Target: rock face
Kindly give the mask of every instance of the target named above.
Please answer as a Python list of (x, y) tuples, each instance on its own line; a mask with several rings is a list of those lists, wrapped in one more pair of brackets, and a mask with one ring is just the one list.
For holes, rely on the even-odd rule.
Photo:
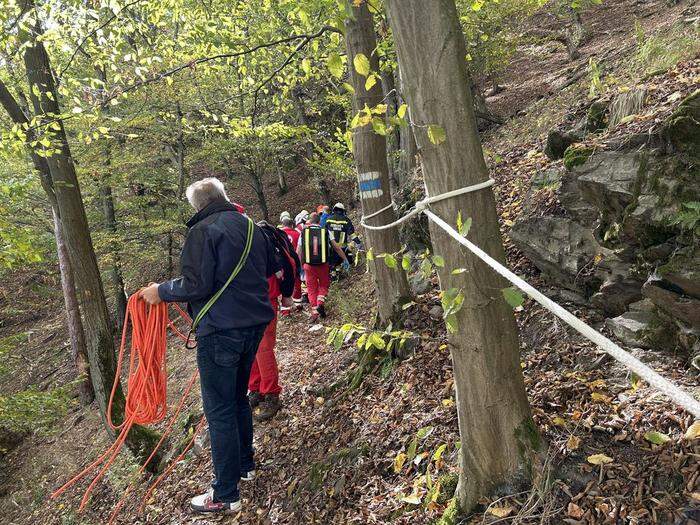
[[(642, 140), (622, 140), (611, 150), (595, 150), (583, 144), (570, 145), (564, 154), (565, 169), (558, 173), (544, 172), (533, 178), (530, 198), (550, 179), (558, 179), (557, 197), (563, 211), (553, 215), (537, 216), (525, 205), (525, 215), (516, 221), (510, 232), (511, 240), (551, 281), (584, 297), (589, 304), (609, 316), (606, 325), (613, 334), (628, 345), (645, 348), (677, 349), (700, 354), (700, 213), (693, 203), (700, 202), (700, 89), (682, 102), (654, 135)], [(646, 95), (642, 89), (618, 95), (609, 108), (610, 127), (641, 110)], [(604, 107), (588, 111), (599, 116), (598, 125), (606, 119)]]

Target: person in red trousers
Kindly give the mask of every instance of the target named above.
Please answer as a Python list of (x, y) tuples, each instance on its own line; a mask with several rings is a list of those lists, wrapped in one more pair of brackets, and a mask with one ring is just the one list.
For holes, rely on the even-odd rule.
[(257, 421), (265, 421), (271, 419), (281, 408), (280, 394), (282, 390), (279, 384), (279, 373), (274, 349), (276, 341), (277, 315), (281, 293), (277, 276), (274, 275), (268, 279), (269, 295), (275, 314), (274, 318), (268, 324), (258, 348), (255, 360), (252, 366), (248, 384), (249, 395), (248, 393), (249, 402), (253, 411), (253, 418)]
[(306, 278), (307, 293), (311, 307), (311, 321), (316, 322), (318, 318), (326, 316), (325, 304), (330, 284), (330, 271), (328, 263), (328, 257), (332, 248), (342, 260), (344, 269), (349, 269), (349, 262), (341, 247), (331, 238), (326, 229), (320, 226), (320, 219), (318, 213), (312, 213), (309, 217), (309, 223), (301, 232), (297, 247), (297, 253), (302, 263)]
[[(295, 226), (289, 212), (284, 211), (280, 216), (281, 224), (281, 229), (287, 236), (291, 244), (295, 249), (298, 245), (300, 235), (300, 231)], [(292, 298), (294, 303), (294, 307), (298, 310), (302, 310), (302, 284), (301, 277), (299, 274), (295, 280)], [(288, 315), (291, 310), (287, 309), (283, 306), (281, 310), (281, 315)]]

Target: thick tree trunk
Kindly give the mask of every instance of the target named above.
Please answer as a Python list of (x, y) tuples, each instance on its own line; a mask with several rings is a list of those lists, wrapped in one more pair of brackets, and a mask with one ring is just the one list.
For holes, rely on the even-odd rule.
[[(84, 325), (91, 377), (96, 399), (107, 430), (114, 435), (106, 421), (106, 412), (111, 388), (115, 375), (115, 353), (112, 323), (109, 316), (101, 278), (93, 246), (75, 167), (62, 120), (55, 120), (58, 129), (45, 132), (56, 152), (46, 158), (53, 184), (64, 236), (72, 267), (80, 270), (74, 273), (81, 308), (85, 319)], [(38, 21), (31, 29), (20, 31), (20, 39), (30, 44), (25, 48), (24, 62), (34, 110), (40, 121), (50, 120), (49, 115), (60, 115), (59, 99), (48, 56), (42, 42), (39, 38), (42, 34)], [(157, 443), (158, 435), (142, 427), (134, 427), (127, 440), (129, 447), (140, 455), (149, 450)], [(111, 407), (115, 421), (121, 421), (124, 415), (125, 397), (119, 384)], [(23, 0), (23, 6), (27, 11), (35, 8), (32, 0)]]
[[(396, 195), (400, 189), (400, 183), (398, 171), (398, 151), (400, 147), (400, 132), (397, 126), (393, 131), (386, 136), (387, 158), (388, 167), (391, 186), (391, 194)], [(393, 73), (389, 71), (382, 71), (381, 76), (384, 99), (387, 106), (386, 118), (388, 128), (390, 125), (389, 119), (397, 114), (398, 106), (398, 100)]]
[(80, 401), (83, 406), (90, 404), (94, 399), (94, 392), (92, 386), (84, 332), (76, 293), (72, 268), (70, 264), (68, 252), (63, 236), (61, 222), (56, 208), (52, 207), (54, 226), (54, 231), (57, 248), (57, 254), (66, 314), (67, 324), (71, 346), (71, 352), (80, 380), (78, 388)]
[[(444, 257), (446, 264), (439, 272), (441, 289), (459, 288), (465, 295), (464, 307), (457, 313), (458, 329), (451, 337), (458, 417), (461, 440), (461, 473), (457, 493), (461, 509), (467, 511), (475, 505), (480, 497), (491, 493), (496, 487), (528, 472), (532, 450), (539, 447), (539, 438), (529, 410), (520, 363), (517, 330), (512, 310), (503, 299), (501, 291), (507, 284), (477, 258), (464, 250), (443, 231), (431, 223), (431, 237), (436, 253)], [(420, 127), (416, 131), (427, 192), (432, 196), (487, 180), (488, 174), (479, 140), (465, 59), (466, 51), (454, 0), (386, 0), (406, 89), (412, 120)], [(464, 218), (473, 217), (474, 223), (469, 238), (496, 259), (504, 261), (504, 252), (500, 236), (494, 197), (492, 190), (483, 190), (436, 203), (431, 207), (447, 222), (454, 223), (460, 210)], [(440, 125), (446, 132), (446, 141), (436, 146), (427, 138), (428, 125)], [(460, 275), (452, 275), (451, 270), (462, 267), (468, 270)]]
[[(381, 209), (388, 208), (382, 213), (369, 220), (378, 225), (393, 222), (397, 218), (392, 207), (388, 207), (392, 200), (390, 186), (386, 142), (385, 137), (374, 132), (371, 124), (353, 129), (353, 152), (358, 175), (361, 202), (364, 215), (368, 215)], [(353, 17), (345, 20), (345, 37), (351, 81), (354, 89), (353, 106), (355, 113), (361, 110), (367, 105), (370, 109), (382, 103), (383, 98), (381, 84), (377, 83), (368, 92), (365, 88), (366, 78), (358, 73), (353, 66), (354, 58), (361, 53), (369, 60), (371, 71), (379, 73), (379, 61), (374, 52), (377, 44), (372, 17), (365, 2), (359, 6), (352, 7)], [(390, 269), (380, 260), (376, 260), (370, 264), (377, 292), (379, 320), (383, 323), (398, 319), (401, 312), (401, 306), (411, 297), (405, 272), (400, 268)], [(379, 231), (366, 231), (367, 242), (375, 255), (398, 252), (401, 248), (396, 228)]]

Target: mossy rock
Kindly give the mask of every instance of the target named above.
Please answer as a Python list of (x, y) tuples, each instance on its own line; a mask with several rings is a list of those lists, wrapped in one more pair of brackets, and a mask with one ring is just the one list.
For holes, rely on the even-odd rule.
[(596, 101), (592, 103), (587, 112), (586, 121), (586, 130), (589, 132), (596, 132), (605, 129), (607, 125), (607, 121), (608, 107), (606, 103), (601, 101)]
[(593, 149), (585, 146), (569, 146), (564, 153), (563, 160), (565, 168), (570, 171), (575, 167), (583, 164), (593, 155)]
[(693, 156), (699, 156), (700, 144), (700, 88), (683, 100), (667, 120), (664, 126), (663, 135), (677, 150), (687, 153)]

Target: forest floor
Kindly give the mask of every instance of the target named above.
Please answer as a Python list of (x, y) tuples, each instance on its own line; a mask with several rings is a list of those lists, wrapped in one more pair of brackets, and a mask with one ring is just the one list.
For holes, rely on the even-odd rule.
[[(325, 331), (313, 331), (303, 315), (279, 323), (278, 346), (284, 408), (273, 420), (256, 426), (255, 440), (260, 477), (241, 488), (245, 508), (239, 516), (202, 518), (187, 510), (188, 497), (208, 487), (211, 466), (207, 451), (186, 456), (148, 501), (144, 513), (139, 513), (137, 496), (126, 505), (117, 522), (171, 524), (430, 523), (442, 514), (453, 492), (459, 445), (451, 364), (442, 321), (431, 318), (428, 311), (440, 302), (435, 288), (416, 298), (416, 305), (407, 311), (407, 328), (428, 338), (402, 362), (386, 361), (355, 390), (345, 382), (356, 367), (353, 345), (336, 350), (325, 344)], [(535, 488), (509, 486), (487, 500), (461, 523), (646, 524), (700, 523), (700, 442), (682, 439), (692, 419), (530, 301), (517, 313), (528, 397), (542, 438), (545, 464)], [(698, 85), (698, 60), (687, 61), (675, 68), (674, 47), (665, 48), (655, 35), (671, 35), (684, 20), (698, 15), (693, 2), (681, 2), (670, 9), (665, 2), (607, 1), (585, 18), (594, 31), (579, 60), (570, 64), (558, 44), (535, 44), (520, 49), (508, 78), (502, 79), (507, 91), (488, 100), (499, 112), (514, 117), (506, 126), (486, 136), (485, 148), (493, 168), (504, 234), (520, 212), (533, 173), (548, 164), (541, 154), (545, 131), (576, 113), (578, 101), (586, 98), (591, 83), (585, 66), (593, 55), (617, 76), (620, 87), (635, 77), (657, 94), (662, 114), (664, 101), (677, 90)], [(0, 434), (0, 505), (3, 524), (105, 524), (113, 507), (134, 475), (138, 464), (126, 453), (96, 490), (85, 514), (75, 512), (81, 493), (78, 489), (56, 501), (46, 499), (49, 493), (110, 444), (94, 407), (78, 408), (72, 403), (56, 426), (46, 414), (37, 414), (37, 428), (20, 436)], [(27, 268), (0, 283), (0, 391), (5, 396), (31, 387), (38, 396), (70, 381), (73, 371), (65, 363), (68, 350), (59, 287), (54, 274)], [(358, 267), (351, 277), (334, 286), (327, 327), (349, 322), (371, 324), (374, 302), (371, 279)], [(650, 351), (641, 356), (655, 369), (697, 395), (700, 389), (685, 356)], [(195, 366), (193, 354), (173, 338), (169, 354), (169, 399), (174, 403)], [(531, 264), (509, 245), (509, 264), (538, 288), (548, 289)], [(177, 441), (188, 437), (191, 415), (199, 414), (199, 394), (193, 394), (179, 423)], [(603, 317), (585, 307), (564, 303), (574, 313), (599, 328)], [(635, 19), (649, 35), (635, 46)], [(592, 465), (588, 458), (601, 454), (611, 460), (603, 465)], [(654, 431), (670, 438), (662, 445)], [(396, 459), (402, 453), (411, 458), (402, 463)], [(628, 68), (637, 60), (641, 61), (634, 73)], [(68, 402), (57, 394), (54, 405)], [(150, 480), (141, 480), (139, 495)]]

